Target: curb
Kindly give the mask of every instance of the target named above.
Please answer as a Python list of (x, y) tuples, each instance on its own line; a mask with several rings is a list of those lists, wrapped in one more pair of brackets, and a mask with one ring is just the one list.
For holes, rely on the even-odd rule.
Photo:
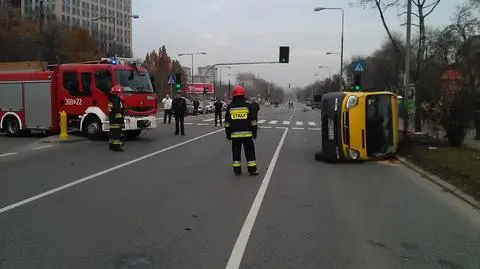
[(397, 156), (398, 160), (407, 167), (421, 175), (424, 178), (430, 181), (439, 186), (456, 197), (467, 203), (480, 211), (480, 202), (476, 200), (456, 187), (451, 184), (432, 174), (424, 170), (402, 157)]

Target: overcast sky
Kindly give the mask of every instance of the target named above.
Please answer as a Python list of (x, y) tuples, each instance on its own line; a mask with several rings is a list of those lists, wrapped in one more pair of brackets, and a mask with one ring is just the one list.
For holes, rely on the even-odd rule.
[[(178, 57), (177, 53), (205, 51), (208, 55), (195, 56), (194, 67), (223, 62), (260, 61), (278, 61), (278, 47), (282, 45), (290, 46), (290, 64), (239, 66), (224, 70), (222, 80), (228, 80), (228, 73), (251, 71), (270, 81), (286, 86), (290, 83), (294, 86), (303, 86), (313, 81), (315, 72), (328, 77), (328, 69), (318, 70), (319, 65), (331, 66), (333, 72), (339, 72), (339, 55), (324, 55), (328, 51), (340, 52), (341, 11), (332, 10), (319, 12), (312, 11), (316, 7), (341, 7), (345, 9), (345, 59), (349, 59), (353, 55), (367, 55), (379, 47), (386, 35), (376, 10), (369, 8), (350, 7), (349, 3), (354, 0), (200, 0), (160, 1), (156, 0), (133, 0), (133, 13), (141, 16), (133, 24), (133, 44), (134, 56), (143, 58), (147, 52), (165, 45), (170, 56), (181, 61), (182, 65), (191, 66), (191, 56)], [(428, 18), (427, 24), (440, 26), (449, 23), (456, 6), (462, 0), (442, 0), (435, 13)], [(401, 20), (396, 17), (397, 11), (393, 10), (388, 15), (388, 24), (395, 30), (405, 32), (404, 28), (400, 27)]]

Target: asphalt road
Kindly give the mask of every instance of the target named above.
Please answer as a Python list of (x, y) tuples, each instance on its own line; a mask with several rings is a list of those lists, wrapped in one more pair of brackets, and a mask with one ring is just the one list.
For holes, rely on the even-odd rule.
[(294, 111), (281, 107), (263, 107), (260, 117), (261, 127), (256, 144), (260, 175), (235, 177), (232, 173), (230, 146), (221, 128), (213, 126), (212, 115), (186, 118), (186, 136), (173, 136), (173, 126), (161, 124), (159, 129), (144, 134), (136, 141), (127, 141), (124, 153), (109, 152), (105, 141), (85, 141), (69, 144), (42, 145), (34, 138), (11, 139), (0, 137), (0, 148), (17, 154), (0, 156), (0, 269), (21, 268), (122, 268), (329, 268), (446, 268), (479, 269), (480, 262), (480, 213), (476, 211), (402, 165), (377, 163), (333, 165), (314, 161), (314, 152), (322, 147), (319, 138), (319, 114), (314, 111)]

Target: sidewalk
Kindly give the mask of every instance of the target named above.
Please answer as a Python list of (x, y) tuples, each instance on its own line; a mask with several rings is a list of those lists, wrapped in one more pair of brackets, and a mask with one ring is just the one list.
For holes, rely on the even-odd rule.
[[(435, 130), (427, 124), (422, 124), (422, 130), (419, 134), (424, 134), (432, 138), (436, 138), (442, 140), (444, 140), (446, 133), (443, 129), (437, 130)], [(464, 141), (464, 146), (475, 149), (480, 150), (480, 141), (475, 139), (476, 132), (475, 129), (470, 129), (467, 134)], [(416, 133), (415, 130), (414, 125), (414, 121), (410, 121), (412, 122), (409, 122), (409, 132), (412, 133)], [(403, 119), (399, 118), (399, 130), (403, 132)]]

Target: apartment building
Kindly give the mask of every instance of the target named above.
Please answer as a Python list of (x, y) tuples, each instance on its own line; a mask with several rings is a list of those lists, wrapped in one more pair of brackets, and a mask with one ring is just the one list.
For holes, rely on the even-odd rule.
[[(98, 43), (106, 46), (105, 50), (111, 55), (115, 54), (119, 56), (127, 57), (131, 57), (132, 51), (132, 0), (43, 0), (43, 8), (46, 22), (53, 21), (59, 21), (71, 27), (81, 27), (89, 30)], [(40, 15), (40, 4), (41, 0), (16, 0), (21, 2), (22, 15), (31, 18)]]

